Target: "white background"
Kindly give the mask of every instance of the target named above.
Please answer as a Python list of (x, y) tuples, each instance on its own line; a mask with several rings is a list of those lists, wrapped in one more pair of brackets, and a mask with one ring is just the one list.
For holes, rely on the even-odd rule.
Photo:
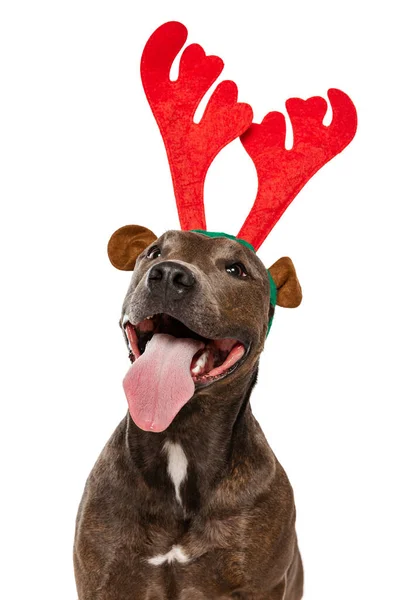
[[(261, 365), (260, 379), (252, 400), (253, 409), (292, 482), (297, 500), (299, 541), (305, 565), (307, 600), (339, 600), (399, 598), (399, 512), (398, 372), (399, 308), (398, 303), (399, 103), (397, 28), (393, 2), (318, 1), (286, 2), (211, 2), (35, 1), (4, 0), (0, 14), (1, 280), (1, 538), (3, 550), (0, 595), (6, 599), (75, 600), (72, 564), (74, 521), (84, 482), (100, 450), (128, 407), (120, 383), (129, 364), (117, 320), (130, 275), (111, 268), (105, 248), (112, 231), (126, 223), (141, 223), (158, 233), (179, 227), (164, 148), (142, 91), (138, 68), (142, 49), (150, 33), (165, 20), (181, 20), (189, 29), (189, 38), (225, 60), (224, 76), (239, 84), (240, 98), (253, 106), (257, 122), (270, 110), (282, 110), (289, 96), (325, 95), (330, 86), (346, 90), (358, 108), (359, 130), (352, 144), (313, 178), (277, 225), (258, 254), (268, 266), (285, 254), (293, 258), (304, 292), (304, 303), (296, 310), (278, 309)], [(206, 207), (209, 229), (237, 233), (257, 191), (255, 169), (238, 141), (234, 143), (215, 160), (206, 182)]]

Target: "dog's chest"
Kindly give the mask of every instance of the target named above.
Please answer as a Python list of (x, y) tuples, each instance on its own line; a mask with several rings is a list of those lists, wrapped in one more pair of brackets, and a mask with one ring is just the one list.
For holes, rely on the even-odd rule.
[[(80, 599), (85, 600), (93, 590), (97, 590), (97, 600), (131, 600), (136, 597), (145, 600), (226, 600), (236, 598), (265, 600), (268, 587), (268, 557), (271, 553), (268, 540), (275, 540), (273, 510), (259, 503), (248, 502), (249, 492), (240, 475), (224, 478), (204, 500), (204, 489), (195, 458), (179, 443), (168, 441), (158, 456), (157, 470), (147, 482), (144, 478), (127, 476), (128, 471), (123, 461), (121, 471), (115, 457), (105, 454), (106, 460), (97, 464), (87, 489), (78, 520), (75, 564), (81, 583)], [(279, 500), (280, 506), (284, 499), (281, 493)], [(192, 497), (197, 497), (197, 507)]]
[[(113, 572), (104, 588), (105, 598), (109, 598), (108, 593), (113, 593), (115, 589), (119, 590), (118, 600), (130, 600), (132, 596), (149, 600), (222, 600), (234, 598), (234, 592), (245, 587), (248, 581), (249, 558), (243, 548), (238, 549), (236, 536), (231, 536), (232, 548), (218, 547), (217, 537), (212, 544), (202, 536), (190, 535), (178, 539), (166, 552), (162, 538), (152, 546), (147, 545), (135, 556), (119, 546), (117, 563), (112, 565)], [(228, 540), (226, 536), (221, 545), (227, 545)], [(165, 540), (170, 536), (165, 533)], [(208, 533), (211, 528), (207, 525)], [(225, 526), (221, 523), (220, 528)]]
[[(234, 591), (247, 584), (251, 560), (246, 535), (254, 524), (254, 518), (248, 513), (215, 513), (187, 518), (185, 486), (191, 466), (183, 449), (179, 444), (169, 442), (165, 444), (166, 471), (172, 484), (162, 520), (143, 516), (132, 531), (125, 521), (124, 541), (115, 539), (114, 558), (104, 591), (108, 593), (117, 588), (120, 594), (126, 590), (126, 600), (133, 595), (148, 600), (200, 600), (213, 598), (222, 600), (232, 598)], [(125, 596), (121, 595), (117, 600), (125, 600)]]
[(147, 594), (153, 593), (157, 590), (157, 598), (164, 599), (188, 600), (218, 598), (231, 598), (234, 591), (244, 584), (244, 572), (240, 564), (241, 560), (231, 551), (221, 549), (208, 551), (201, 556), (191, 558), (188, 551), (178, 544), (172, 546), (170, 551), (164, 555), (157, 555), (149, 560), (149, 565), (144, 573), (146, 581), (145, 585)]
[[(248, 523), (248, 518), (241, 515), (226, 515), (222, 517), (211, 516), (206, 519), (202, 518), (193, 519), (185, 521), (184, 532), (177, 534), (181, 526), (168, 528), (164, 532), (148, 529), (145, 522), (141, 525), (146, 529), (146, 537), (153, 540), (153, 546), (147, 546), (141, 561), (148, 598), (171, 598), (193, 600), (205, 598), (230, 598), (230, 592), (242, 585), (246, 578), (246, 553), (243, 539)], [(182, 520), (186, 514), (185, 497), (184, 493), (189, 469), (189, 463), (182, 447), (178, 443), (167, 442), (164, 448), (167, 460), (167, 472), (174, 487), (174, 495), (170, 500), (180, 512)]]

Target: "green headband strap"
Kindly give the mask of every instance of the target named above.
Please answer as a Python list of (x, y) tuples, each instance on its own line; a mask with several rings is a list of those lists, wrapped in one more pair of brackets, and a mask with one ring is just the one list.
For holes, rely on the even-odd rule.
[(249, 248), (252, 252), (256, 252), (254, 248), (250, 243), (245, 240), (236, 237), (232, 235), (221, 232), (212, 232), (201, 230), (191, 230), (191, 231), (205, 235), (214, 238), (223, 237), (236, 241)]
[[(190, 230), (193, 232), (202, 234), (212, 238), (224, 237), (238, 242), (250, 249), (252, 252), (256, 253), (254, 247), (247, 241), (229, 234), (222, 232), (211, 232), (203, 230)], [(276, 285), (268, 269), (267, 270), (270, 287), (270, 301), (271, 305), (275, 308), (277, 300), (277, 290)], [(273, 314), (269, 320), (268, 324), (267, 337), (273, 321)]]

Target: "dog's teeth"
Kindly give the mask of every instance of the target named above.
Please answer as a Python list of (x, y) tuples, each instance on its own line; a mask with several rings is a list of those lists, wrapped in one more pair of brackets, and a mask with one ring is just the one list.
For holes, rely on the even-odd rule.
[(146, 317), (146, 320), (150, 320), (154, 317), (153, 316), (150, 316)]
[(195, 375), (199, 374), (200, 372), (204, 367), (206, 363), (208, 358), (209, 352), (208, 350), (205, 350), (196, 361), (195, 365), (192, 369), (192, 373)]
[(129, 318), (128, 315), (125, 314), (123, 317), (122, 321), (122, 325), (124, 326), (129, 322)]

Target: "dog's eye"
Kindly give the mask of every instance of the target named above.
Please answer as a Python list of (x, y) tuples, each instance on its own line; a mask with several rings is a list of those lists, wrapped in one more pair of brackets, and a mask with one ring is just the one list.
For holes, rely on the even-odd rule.
[(227, 265), (226, 267), (226, 271), (231, 275), (236, 277), (243, 278), (247, 276), (248, 275), (246, 269), (242, 263), (233, 263), (235, 264)]
[(147, 253), (147, 258), (151, 259), (155, 259), (161, 256), (161, 251), (159, 247), (155, 246), (152, 246)]

